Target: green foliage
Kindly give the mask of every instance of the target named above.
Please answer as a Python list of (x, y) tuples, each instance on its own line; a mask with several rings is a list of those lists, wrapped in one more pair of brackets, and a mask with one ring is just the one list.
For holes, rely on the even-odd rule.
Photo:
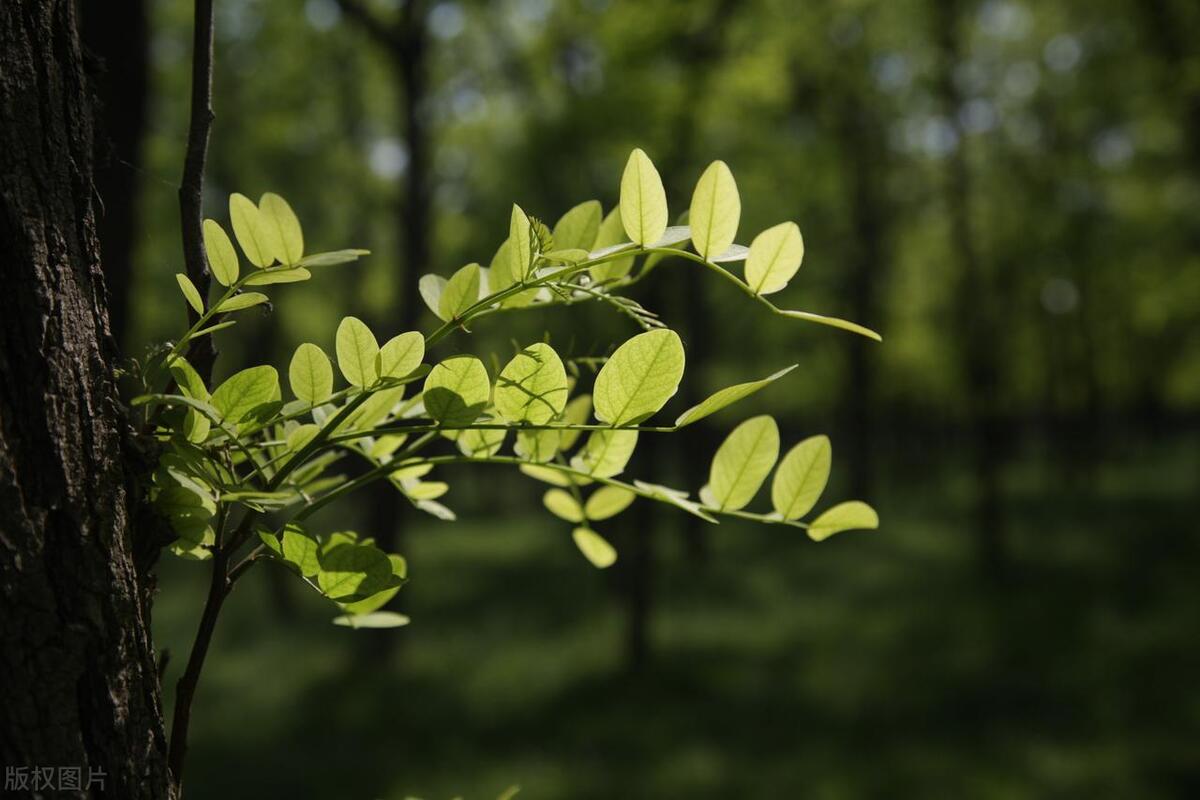
[[(185, 275), (176, 280), (199, 320), (172, 347), (142, 370), (147, 392), (138, 399), (165, 450), (153, 482), (154, 501), (177, 534), (171, 551), (191, 559), (241, 556), (235, 577), (259, 559), (276, 561), (337, 607), (336, 624), (354, 628), (399, 626), (408, 618), (380, 610), (408, 579), (404, 559), (351, 532), (317, 533), (306, 529), (308, 517), (366, 485), (384, 479), (416, 508), (446, 521), (456, 514), (442, 502), (451, 488), (430, 474), (441, 465), (463, 461), (507, 466), (552, 487), (542, 497), (548, 511), (571, 526), (572, 541), (591, 565), (604, 569), (617, 561), (617, 552), (596, 527), (615, 519), (638, 498), (667, 504), (712, 523), (725, 515), (803, 529), (818, 542), (840, 531), (878, 526), (874, 512), (862, 502), (841, 503), (805, 524), (829, 477), (830, 449), (826, 437), (810, 437), (787, 452), (774, 474), (771, 513), (746, 511), (775, 465), (781, 442), (772, 417), (756, 416), (735, 427), (714, 455), (708, 483), (694, 500), (687, 492), (645, 481), (620, 479), (643, 437), (676, 431), (772, 385), (797, 367), (718, 391), (665, 426), (648, 424), (675, 396), (685, 369), (684, 343), (655, 314), (624, 294), (651, 270), (673, 260), (731, 283), (774, 314), (820, 322), (874, 335), (850, 322), (778, 309), (761, 296), (781, 288), (795, 273), (804, 249), (796, 225), (787, 222), (757, 236), (749, 249), (735, 242), (741, 205), (734, 177), (723, 162), (713, 162), (696, 185), (686, 225), (667, 226), (667, 202), (658, 173), (644, 151), (633, 151), (621, 180), (621, 204), (606, 215), (597, 200), (577, 204), (550, 228), (514, 204), (508, 230), (486, 270), (471, 262), (449, 278), (428, 274), (420, 280), (421, 296), (442, 323), (433, 332), (401, 332), (381, 346), (368, 325), (353, 316), (340, 321), (334, 339), (337, 366), (348, 386), (338, 388), (329, 356), (314, 342), (297, 346), (286, 375), (294, 401), (283, 402), (276, 368), (262, 364), (235, 373), (211, 392), (182, 354), (193, 340), (236, 320), (214, 318), (267, 303), (267, 296), (244, 287), (282, 285), (314, 277), (312, 270), (353, 261), (367, 251), (344, 250), (304, 255), (304, 232), (286, 200), (268, 192), (257, 205), (238, 193), (230, 197), (231, 224), (243, 256), (257, 268), (241, 276), (232, 242), (215, 220), (205, 223), (205, 243), (212, 269), (225, 291), (208, 307)], [(463, 352), (426, 366), (427, 348), (497, 314), (591, 300), (604, 304), (643, 329), (601, 358), (566, 358), (544, 341), (522, 347), (501, 366), (494, 385), (481, 357)], [(334, 468), (346, 458), (366, 464), (351, 478)], [(745, 259), (746, 282), (721, 265)], [(162, 372), (169, 371), (176, 393), (162, 393)], [(590, 386), (581, 363), (597, 369)]]

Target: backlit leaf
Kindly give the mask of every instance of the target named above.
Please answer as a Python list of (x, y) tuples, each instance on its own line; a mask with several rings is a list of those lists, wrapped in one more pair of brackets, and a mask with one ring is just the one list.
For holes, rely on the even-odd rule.
[(712, 414), (760, 390), (795, 369), (798, 365), (793, 365), (760, 380), (738, 384), (724, 388), (711, 395), (700, 403), (687, 410), (676, 419), (675, 426), (681, 427), (691, 424)]
[(479, 300), (480, 276), (480, 265), (473, 263), (461, 268), (454, 273), (445, 286), (441, 293), (439, 301), (439, 317), (445, 320), (456, 319)]
[(297, 567), (303, 576), (310, 577), (317, 575), (321, 570), (319, 559), (319, 547), (317, 542), (301, 530), (298, 526), (289, 525), (284, 528), (281, 538), (281, 550), (283, 558)]
[(469, 356), (457, 356), (445, 360), (434, 366), (427, 377), (424, 386), (424, 400), (425, 408), (430, 417), (445, 425), (466, 425), (475, 421), (489, 402), (490, 383), (486, 369), (479, 359)]
[(272, 253), (278, 261), (285, 264), (294, 264), (300, 261), (303, 256), (303, 239), (302, 230), (298, 219), (288, 203), (280, 195), (272, 193), (264, 193), (260, 199), (259, 205), (261, 222), (266, 227), (273, 229), (274, 235), (268, 238), (269, 245), (279, 248)]
[(420, 278), (418, 286), (419, 292), (424, 302), (433, 314), (444, 321), (448, 318), (442, 317), (441, 306), (442, 297), (449, 282), (441, 276), (433, 274), (426, 274)]
[(533, 264), (533, 241), (534, 237), (529, 217), (525, 213), (518, 205), (514, 204), (512, 209), (510, 221), (509, 246), (510, 274), (514, 283), (527, 277)]
[[(561, 416), (564, 425), (583, 425), (587, 423), (592, 411), (592, 399), (590, 394), (583, 394), (572, 398), (567, 404)], [(581, 434), (581, 430), (563, 430), (560, 435), (561, 441), (559, 446), (563, 450), (568, 450), (573, 446)]]
[(554, 226), (553, 237), (555, 248), (559, 250), (579, 249), (590, 251), (595, 243), (603, 215), (600, 203), (594, 199), (575, 206), (564, 214)]
[(667, 226), (668, 208), (664, 188), (658, 172), (645, 152), (639, 148), (632, 150), (622, 176), (620, 196), (620, 210), (623, 227), (631, 240), (639, 244), (653, 243), (661, 237)]
[(543, 495), (543, 505), (554, 515), (568, 522), (577, 523), (584, 521), (583, 510), (573, 495), (562, 489), (550, 489)]
[(848, 501), (837, 505), (820, 514), (808, 527), (808, 536), (815, 541), (822, 541), (833, 535), (844, 531), (877, 529), (879, 524), (878, 516), (872, 507), (862, 501)]
[(321, 404), (333, 391), (333, 375), (331, 363), (326, 355), (320, 347), (311, 343), (303, 343), (297, 347), (289, 366), (289, 383), (293, 393), (297, 398), (311, 405)]
[(398, 627), (408, 625), (411, 621), (409, 617), (399, 613), (388, 611), (376, 611), (371, 613), (342, 615), (333, 619), (333, 624), (344, 627), (378, 629)]
[(311, 272), (307, 269), (300, 267), (294, 268), (277, 268), (261, 271), (251, 275), (245, 280), (244, 285), (253, 286), (292, 283), (306, 281), (312, 277)]
[(800, 319), (853, 332), (871, 339), (882, 342), (882, 337), (876, 332), (859, 324), (838, 318), (821, 315), (809, 312), (794, 310), (778, 310), (781, 315), (795, 319)]
[(234, 295), (223, 302), (217, 307), (217, 311), (221, 313), (228, 313), (242, 310), (266, 303), (269, 299), (267, 295), (257, 292), (243, 292)]
[(414, 371), (421, 363), (425, 353), (425, 345), (424, 336), (418, 332), (410, 331), (393, 337), (381, 347), (378, 356), (378, 372), (381, 378), (404, 378)]
[(584, 447), (571, 461), (571, 466), (580, 471), (602, 478), (611, 477), (621, 473), (631, 457), (637, 444), (638, 434), (636, 430), (613, 429), (593, 431)]
[[(602, 220), (594, 245), (595, 250), (591, 254), (591, 258), (596, 258), (600, 251), (627, 243), (629, 247), (633, 246), (628, 240), (622, 223), (620, 210), (617, 206)], [(634, 255), (611, 260), (591, 268), (592, 275), (599, 282), (615, 280), (626, 276), (631, 270), (635, 260)]]
[(719, 448), (711, 464), (708, 488), (713, 503), (722, 510), (738, 510), (746, 506), (756, 494), (777, 460), (779, 449), (779, 432), (774, 419), (764, 415), (747, 420), (734, 429)]
[(230, 216), (233, 229), (238, 242), (247, 258), (255, 267), (264, 268), (271, 265), (275, 259), (275, 254), (283, 249), (277, 231), (264, 224), (261, 213), (257, 205), (247, 197), (239, 193), (235, 193), (230, 196), (229, 203)]
[(584, 509), (587, 518), (594, 521), (604, 520), (615, 516), (623, 511), (635, 500), (636, 496), (632, 491), (619, 487), (606, 485), (600, 487), (587, 499)]
[(804, 255), (804, 243), (798, 226), (792, 222), (785, 222), (774, 226), (758, 234), (752, 242), (745, 263), (746, 282), (757, 294), (766, 295), (783, 289), (799, 269)]
[(199, 292), (190, 279), (184, 273), (177, 273), (176, 278), (180, 289), (188, 303), (197, 314), (204, 314), (204, 305)]
[(613, 565), (617, 559), (617, 553), (610, 543), (594, 531), (585, 527), (576, 527), (572, 535), (576, 546), (592, 565), (600, 569), (604, 569)]
[(697, 183), (692, 198), (689, 217), (692, 240), (698, 254), (707, 259), (724, 253), (734, 241), (740, 219), (741, 205), (736, 183), (727, 165), (722, 161), (714, 161), (704, 172)]
[(223, 286), (230, 286), (237, 280), (239, 273), (239, 262), (231, 241), (219, 223), (210, 219), (205, 219), (203, 223), (203, 235), (205, 250), (210, 270), (214, 278)]
[(379, 349), (376, 339), (366, 324), (357, 318), (348, 316), (339, 325), (336, 335), (336, 351), (339, 368), (346, 380), (353, 385), (362, 388), (372, 385), (378, 378), (376, 359)]
[(279, 393), (278, 374), (274, 367), (266, 365), (249, 368), (236, 373), (226, 380), (212, 393), (211, 404), (223, 420), (234, 423), (239, 422), (256, 407), (272, 401), (277, 398)]
[(566, 403), (568, 391), (567, 379), (563, 363), (553, 348), (544, 343), (535, 343), (525, 348), (508, 362), (499, 375), (493, 401), (497, 412), (510, 424), (544, 425), (562, 412)]
[(320, 570), (317, 576), (318, 585), (324, 594), (332, 599), (344, 601), (366, 597), (389, 588), (393, 581), (393, 573), (390, 561), (382, 551), (372, 545), (340, 544), (320, 554)]
[(623, 343), (611, 356), (597, 375), (593, 392), (593, 401), (597, 418), (604, 422), (617, 426), (640, 422), (659, 410), (676, 392), (684, 371), (685, 357), (682, 342), (676, 333), (668, 329), (657, 329), (637, 335)]
[(832, 453), (830, 439), (822, 434), (805, 439), (788, 451), (780, 463), (773, 480), (771, 493), (773, 507), (784, 519), (793, 520), (801, 518), (813, 508), (824, 490), (830, 473)]

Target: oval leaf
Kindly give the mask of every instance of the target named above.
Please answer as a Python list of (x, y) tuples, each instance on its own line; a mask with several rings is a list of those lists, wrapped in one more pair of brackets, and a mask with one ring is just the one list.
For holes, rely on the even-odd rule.
[(195, 286), (189, 278), (184, 273), (177, 273), (176, 278), (180, 289), (188, 303), (195, 312), (201, 316), (204, 312), (204, 307), (200, 294)]
[(274, 230), (274, 235), (269, 238), (270, 245), (280, 247), (273, 254), (277, 261), (286, 264), (295, 264), (303, 258), (303, 236), (299, 221), (289, 204), (280, 195), (272, 193), (264, 193), (260, 199), (259, 207), (262, 224)]
[(594, 521), (608, 519), (622, 512), (635, 500), (636, 496), (632, 491), (619, 487), (606, 485), (599, 488), (588, 498), (585, 504), (584, 511), (587, 518)]
[(435, 316), (445, 321), (441, 311), (441, 299), (448, 283), (446, 279), (438, 275), (432, 274), (426, 274), (421, 277), (418, 284), (419, 292), (423, 300)]
[(227, 287), (232, 285), (237, 279), (239, 274), (239, 262), (231, 241), (221, 226), (215, 220), (205, 219), (203, 223), (203, 235), (205, 250), (209, 266), (214, 278), (222, 285)]
[(221, 313), (228, 313), (242, 310), (266, 303), (269, 299), (267, 295), (257, 292), (245, 292), (234, 295), (223, 302), (218, 306), (216, 310)]
[(365, 323), (354, 317), (345, 317), (339, 325), (336, 335), (336, 351), (339, 368), (348, 382), (357, 387), (364, 388), (375, 383), (378, 378), (376, 367), (376, 359), (379, 349), (376, 339)]
[(850, 530), (877, 530), (879, 523), (878, 515), (872, 507), (862, 501), (848, 501), (837, 505), (822, 513), (809, 525), (808, 534), (813, 541), (822, 541), (835, 534)]
[(480, 276), (480, 266), (473, 262), (457, 270), (444, 287), (440, 295), (438, 315), (444, 320), (451, 320), (456, 318), (477, 302), (479, 298)]
[(599, 201), (591, 200), (575, 206), (564, 214), (554, 226), (552, 235), (556, 250), (582, 249), (589, 252), (595, 245), (603, 214)]
[(376, 611), (371, 613), (342, 615), (333, 619), (333, 624), (344, 627), (378, 629), (399, 627), (407, 625), (411, 622), (409, 617), (399, 613), (388, 611)]
[(289, 366), (289, 383), (293, 393), (297, 398), (311, 405), (320, 404), (330, 396), (333, 386), (333, 374), (330, 360), (319, 346), (311, 343), (303, 343), (297, 347)]
[[(590, 254), (591, 259), (603, 254), (598, 251), (612, 250), (616, 252), (623, 247), (633, 247), (632, 243), (628, 242), (623, 226), (619, 207), (612, 210), (603, 220), (593, 246), (596, 250)], [(633, 256), (614, 259), (593, 267), (591, 272), (596, 281), (601, 282), (615, 280), (626, 276), (631, 270), (635, 260)]]
[(272, 264), (277, 251), (282, 249), (282, 244), (278, 240), (278, 234), (271, 231), (263, 224), (259, 208), (247, 197), (239, 193), (235, 193), (230, 196), (229, 203), (230, 216), (235, 236), (248, 260), (257, 267), (264, 268)]
[(278, 397), (278, 374), (273, 366), (264, 365), (246, 369), (234, 374), (219, 386), (211, 396), (211, 404), (225, 421), (236, 423), (240, 421), (256, 407), (272, 401)]
[(617, 553), (610, 543), (594, 531), (585, 527), (579, 527), (573, 530), (572, 536), (577, 547), (592, 565), (600, 569), (604, 569), (613, 565), (617, 559)]
[(529, 218), (519, 205), (513, 204), (510, 221), (509, 246), (510, 277), (514, 283), (527, 277), (533, 264), (534, 244), (535, 238)]
[(722, 254), (733, 244), (740, 219), (741, 205), (736, 183), (726, 163), (718, 160), (713, 162), (701, 176), (695, 188), (690, 207), (689, 219), (692, 240), (698, 254), (707, 259)]
[(429, 416), (443, 425), (467, 425), (475, 421), (487, 405), (490, 392), (490, 383), (486, 369), (479, 359), (469, 356), (457, 356), (445, 360), (434, 366), (424, 383), (424, 405)]
[(381, 347), (378, 357), (378, 372), (381, 378), (404, 378), (414, 371), (421, 363), (425, 353), (425, 345), (424, 336), (418, 332), (412, 331), (395, 336)]
[(546, 343), (536, 343), (527, 347), (510, 360), (499, 375), (493, 401), (497, 412), (507, 423), (520, 424), (544, 425), (564, 411), (568, 392), (567, 378), (563, 364), (557, 353)]
[(745, 263), (746, 282), (757, 294), (766, 295), (783, 289), (800, 268), (804, 254), (804, 243), (798, 226), (792, 222), (785, 222), (759, 233), (752, 242)]
[(575, 497), (562, 489), (550, 489), (543, 495), (543, 505), (554, 515), (568, 522), (579, 523), (584, 520), (583, 511)]
[(594, 431), (589, 437), (585, 446), (570, 462), (573, 468), (600, 478), (612, 477), (622, 472), (632, 456), (638, 440), (638, 431), (615, 429)]
[(751, 501), (774, 466), (779, 454), (779, 434), (777, 424), (772, 417), (764, 415), (746, 420), (733, 430), (718, 449), (711, 465), (708, 489), (714, 504), (722, 510), (740, 510)]
[(254, 286), (301, 282), (311, 278), (311, 271), (301, 267), (286, 269), (274, 269), (262, 271), (254, 274), (247, 278), (243, 285)]
[(637, 147), (630, 155), (622, 176), (620, 196), (620, 210), (623, 227), (631, 240), (636, 243), (646, 245), (654, 242), (661, 238), (667, 226), (668, 208), (664, 188), (658, 172), (644, 151)]
[(691, 424), (712, 414), (760, 390), (795, 369), (799, 365), (792, 365), (760, 380), (738, 384), (724, 388), (716, 392), (697, 405), (687, 410), (676, 419), (675, 426), (682, 427)]
[(832, 453), (830, 439), (822, 434), (804, 440), (793, 447), (783, 458), (773, 480), (772, 489), (772, 503), (775, 511), (788, 521), (801, 518), (813, 508), (824, 490), (830, 473)]
[(659, 410), (676, 392), (684, 371), (685, 357), (683, 346), (679, 336), (669, 329), (657, 329), (640, 334), (624, 342), (606, 362), (596, 378), (593, 395), (596, 417), (602, 421), (617, 426), (640, 422)]

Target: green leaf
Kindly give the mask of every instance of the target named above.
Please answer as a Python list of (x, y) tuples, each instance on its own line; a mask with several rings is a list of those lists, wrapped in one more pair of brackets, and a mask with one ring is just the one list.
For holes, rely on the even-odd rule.
[(550, 467), (541, 466), (534, 464), (522, 464), (517, 468), (520, 472), (536, 480), (556, 486), (567, 487), (573, 485), (584, 485), (591, 480), (571, 475)]
[(189, 362), (183, 356), (177, 355), (172, 357), (169, 366), (170, 373), (183, 394), (196, 399), (207, 402), (210, 396), (202, 379)]
[(619, 487), (606, 485), (600, 487), (587, 499), (584, 509), (586, 517), (591, 520), (596, 521), (607, 519), (617, 515), (623, 511), (635, 500), (636, 496), (632, 491)]
[(551, 429), (537, 429), (533, 430), (517, 430), (514, 451), (518, 457), (538, 463), (544, 463), (552, 459), (562, 447), (562, 437), (564, 432)]
[(437, 318), (447, 321), (446, 317), (442, 316), (442, 297), (446, 290), (448, 282), (445, 278), (434, 274), (426, 274), (421, 277), (418, 285), (419, 293), (427, 306)]
[(243, 292), (234, 295), (223, 302), (217, 307), (217, 311), (221, 313), (228, 313), (243, 310), (249, 308), (268, 302), (269, 299), (267, 295), (257, 292)]
[(376, 358), (379, 353), (379, 347), (373, 334), (365, 323), (355, 317), (347, 316), (339, 325), (336, 335), (336, 351), (339, 369), (348, 382), (357, 387), (363, 388), (373, 385), (379, 378), (376, 367)]
[(239, 262), (231, 241), (219, 223), (210, 219), (205, 219), (202, 226), (205, 250), (209, 266), (214, 278), (222, 285), (227, 287), (232, 285), (237, 279), (239, 274)]
[(384, 344), (378, 354), (378, 372), (380, 377), (400, 379), (406, 377), (419, 367), (425, 354), (425, 345), (424, 336), (418, 332), (412, 331), (397, 335)]
[(360, 257), (370, 254), (370, 250), (358, 249), (343, 249), (345, 250), (332, 251), (314, 254), (303, 257), (296, 266), (301, 267), (319, 267), (334, 266), (355, 261)]
[(878, 516), (872, 507), (862, 501), (848, 501), (837, 505), (822, 513), (809, 525), (808, 534), (813, 541), (822, 541), (837, 533), (852, 530), (870, 530), (877, 529), (879, 524)]
[(388, 611), (377, 611), (371, 613), (342, 615), (334, 618), (333, 624), (340, 626), (354, 628), (365, 628), (378, 629), (404, 626), (410, 624), (410, 618), (402, 614)]
[(617, 426), (637, 423), (647, 418), (660, 409), (676, 392), (684, 371), (685, 357), (683, 346), (678, 334), (668, 329), (657, 329), (637, 335), (623, 343), (611, 356), (597, 375), (593, 392), (593, 400), (597, 418), (604, 422)]
[(597, 568), (604, 569), (613, 565), (617, 559), (617, 553), (610, 543), (593, 530), (585, 527), (576, 527), (573, 532), (572, 537), (577, 547), (589, 562)]
[(838, 318), (820, 315), (814, 313), (795, 310), (785, 310), (779, 309), (778, 313), (789, 318), (800, 319), (853, 332), (879, 342), (883, 341), (881, 336), (876, 332), (859, 324)]
[(211, 404), (223, 420), (233, 423), (239, 422), (258, 406), (271, 402), (279, 396), (278, 374), (273, 366), (264, 365), (249, 368), (236, 373), (226, 380), (212, 393)]
[(554, 226), (553, 237), (555, 248), (559, 250), (579, 249), (590, 251), (595, 243), (603, 215), (601, 204), (594, 199), (575, 206), (564, 214)]
[(681, 509), (710, 523), (717, 523), (716, 519), (707, 512), (700, 504), (688, 499), (688, 493), (668, 487), (639, 480), (634, 480), (634, 485), (655, 499)]
[(775, 510), (786, 520), (795, 520), (801, 518), (813, 508), (824, 490), (830, 473), (832, 453), (830, 439), (822, 434), (805, 439), (788, 451), (779, 465), (772, 483), (772, 503)]
[(214, 333), (221, 330), (234, 326), (237, 320), (227, 320), (222, 322), (202, 328), (194, 333), (191, 338), (196, 339), (202, 336)]
[[(561, 416), (564, 425), (583, 425), (587, 423), (592, 411), (592, 397), (588, 393), (572, 398), (567, 404)], [(578, 430), (562, 430), (560, 448), (564, 450), (571, 449), (583, 431)]]
[(734, 242), (741, 214), (741, 203), (734, 177), (724, 161), (713, 161), (699, 179), (693, 194), (689, 216), (692, 240), (698, 254), (707, 259), (724, 253)]
[(650, 159), (642, 149), (636, 148), (630, 154), (622, 177), (620, 195), (620, 210), (623, 226), (631, 241), (640, 244), (649, 244), (661, 238), (667, 226), (668, 210), (665, 192), (660, 176)]
[(465, 455), (476, 458), (493, 456), (500, 450), (508, 432), (502, 429), (470, 429), (459, 432), (456, 438), (456, 442), (461, 452)]
[(424, 384), (424, 402), (427, 413), (438, 422), (444, 425), (466, 425), (475, 421), (489, 402), (490, 383), (486, 369), (479, 359), (469, 356), (457, 356), (445, 360), (433, 367)]
[(785, 222), (774, 226), (758, 234), (752, 242), (745, 263), (746, 282), (757, 294), (766, 295), (783, 289), (800, 268), (804, 254), (804, 243), (798, 226), (792, 222)]
[(479, 300), (480, 274), (480, 266), (474, 262), (461, 268), (449, 279), (440, 296), (439, 303), (439, 316), (445, 320), (454, 320)]
[(320, 347), (311, 343), (304, 343), (297, 347), (289, 366), (289, 383), (294, 396), (310, 405), (317, 405), (325, 401), (333, 391), (333, 374), (330, 360)]
[(176, 278), (180, 289), (191, 308), (198, 314), (202, 315), (204, 312), (204, 305), (199, 292), (190, 279), (184, 273), (177, 273)]
[(289, 204), (279, 194), (265, 193), (260, 199), (259, 206), (262, 224), (266, 227), (273, 229), (274, 235), (269, 238), (272, 246), (278, 245), (279, 249), (275, 250), (273, 254), (278, 261), (285, 264), (295, 264), (303, 258), (303, 236), (299, 221)]
[(741, 261), (746, 260), (749, 254), (749, 249), (743, 245), (733, 244), (723, 252), (710, 258), (709, 261), (716, 263), (723, 263)]
[(568, 492), (561, 489), (550, 489), (543, 495), (543, 505), (554, 515), (568, 522), (577, 523), (584, 521), (583, 509), (575, 498)]
[(731, 432), (719, 448), (711, 464), (707, 502), (723, 510), (738, 510), (746, 506), (754, 497), (775, 464), (779, 451), (779, 436), (777, 424), (772, 417), (764, 415), (746, 420)]
[(556, 352), (546, 343), (536, 343), (527, 347), (510, 360), (499, 375), (493, 401), (497, 412), (507, 423), (544, 425), (563, 411), (568, 396), (568, 385), (564, 366)]
[(323, 593), (331, 599), (342, 601), (362, 599), (391, 587), (393, 576), (392, 566), (385, 553), (372, 545), (340, 544), (320, 554), (320, 570), (317, 576), (318, 585)]
[(510, 275), (514, 283), (527, 277), (534, 261), (533, 246), (534, 235), (529, 217), (518, 205), (514, 204), (511, 212), (509, 242)]
[(711, 395), (700, 403), (687, 410), (676, 419), (675, 426), (682, 427), (691, 424), (712, 414), (764, 388), (796, 368), (799, 365), (792, 365), (760, 380), (738, 384), (724, 388)]
[(293, 268), (274, 268), (253, 274), (244, 281), (244, 285), (255, 286), (301, 282), (308, 280), (312, 277), (310, 270), (300, 267)]
[(301, 574), (306, 577), (312, 577), (318, 575), (321, 571), (318, 542), (303, 532), (299, 526), (289, 524), (284, 528), (281, 538), (281, 552), (284, 559), (297, 567)]
[(571, 466), (578, 470), (600, 478), (612, 477), (622, 472), (633, 454), (638, 438), (638, 432), (634, 430), (613, 429), (594, 431), (589, 437), (585, 446), (571, 461)]
[[(618, 246), (628, 242), (622, 222), (620, 208), (612, 209), (601, 224), (593, 247), (597, 249), (590, 254), (592, 258), (598, 257), (598, 251)], [(631, 271), (635, 261), (634, 255), (615, 259), (591, 268), (591, 272), (596, 281), (603, 282), (614, 280), (624, 277)], [(634, 245), (628, 243), (629, 248)]]
[(259, 208), (247, 197), (239, 193), (235, 193), (230, 196), (229, 203), (230, 216), (235, 236), (248, 260), (257, 267), (264, 268), (271, 265), (274, 261), (276, 252), (281, 251), (283, 246), (278, 237), (278, 233), (263, 224)]
[(294, 453), (299, 451), (316, 437), (320, 430), (319, 426), (313, 423), (309, 423), (298, 426), (289, 433), (286, 438), (286, 442), (288, 451)]

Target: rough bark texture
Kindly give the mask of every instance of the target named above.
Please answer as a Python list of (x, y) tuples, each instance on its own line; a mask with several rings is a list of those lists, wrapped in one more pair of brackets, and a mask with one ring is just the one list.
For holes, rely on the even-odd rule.
[[(103, 797), (162, 798), (173, 796), (167, 772), (159, 686), (148, 626), (147, 589), (135, 568), (130, 520), (139, 507), (132, 487), (131, 450), (113, 376), (114, 348), (109, 331), (93, 205), (91, 100), (83, 72), (74, 6), (70, 0), (6, 0), (0, 6), (0, 262), (5, 280), (0, 306), (0, 765), (22, 767), (82, 767), (85, 785), (90, 769), (105, 771)], [(87, 792), (16, 792), (13, 796), (85, 796)]]

